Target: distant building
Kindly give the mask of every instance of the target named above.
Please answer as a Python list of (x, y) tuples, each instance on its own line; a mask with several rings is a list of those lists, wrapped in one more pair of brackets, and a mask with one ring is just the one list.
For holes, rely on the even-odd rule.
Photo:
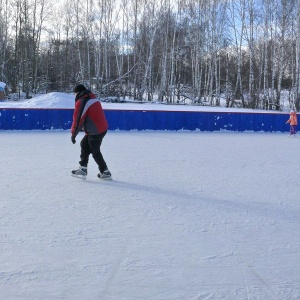
[(0, 82), (0, 101), (4, 101), (5, 99), (5, 90), (4, 89), (6, 85), (4, 82)]
[(5, 95), (4, 88), (0, 87), (0, 101), (3, 101), (5, 99)]

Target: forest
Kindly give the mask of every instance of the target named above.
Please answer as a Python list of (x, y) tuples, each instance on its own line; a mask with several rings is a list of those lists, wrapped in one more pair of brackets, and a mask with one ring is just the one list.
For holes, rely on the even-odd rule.
[(0, 81), (5, 82), (7, 97), (17, 97), (24, 92), (26, 99), (40, 93), (59, 92), (71, 93), (75, 83), (83, 83), (100, 97), (112, 97), (118, 101), (125, 99), (152, 101), (170, 104), (219, 105), (221, 97), (226, 99), (226, 106), (236, 106), (255, 109), (282, 110), (283, 92), (287, 93), (290, 106), (299, 110), (300, 100), (299, 64), (300, 46), (300, 0), (113, 0), (56, 1), (52, 0), (0, 0)]

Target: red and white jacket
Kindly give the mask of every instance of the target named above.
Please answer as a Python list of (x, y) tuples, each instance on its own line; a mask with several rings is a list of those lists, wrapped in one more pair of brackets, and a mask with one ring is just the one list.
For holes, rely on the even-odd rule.
[(71, 135), (75, 138), (80, 131), (84, 131), (88, 135), (96, 135), (104, 132), (108, 129), (108, 125), (101, 103), (91, 91), (85, 90), (76, 97), (75, 102), (75, 107), (73, 115), (73, 120), (71, 128)]

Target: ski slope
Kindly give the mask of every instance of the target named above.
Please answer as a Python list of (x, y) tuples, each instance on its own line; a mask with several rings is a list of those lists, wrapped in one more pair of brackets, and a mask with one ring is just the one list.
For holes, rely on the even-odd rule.
[(9, 300), (59, 299), (74, 300), (184, 300), (188, 299), (199, 300), (217, 299), (230, 300), (290, 300), (300, 299), (300, 205), (299, 188), (300, 168), (299, 157), (300, 137), (293, 139), (282, 133), (209, 133), (197, 132), (109, 131), (102, 144), (102, 151), (115, 180), (102, 182), (97, 179), (97, 166), (91, 157), (87, 179), (83, 181), (70, 176), (70, 171), (78, 166), (81, 134), (77, 138), (77, 143), (72, 145), (69, 131), (1, 131), (0, 136), (1, 161), (0, 210), (0, 299)]

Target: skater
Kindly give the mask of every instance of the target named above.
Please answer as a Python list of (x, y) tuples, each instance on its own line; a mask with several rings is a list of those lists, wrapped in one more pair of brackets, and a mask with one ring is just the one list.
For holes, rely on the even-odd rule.
[(90, 153), (93, 157), (98, 166), (100, 172), (97, 176), (101, 179), (111, 179), (111, 174), (100, 150), (101, 143), (108, 130), (108, 125), (100, 102), (93, 93), (81, 84), (77, 84), (74, 89), (75, 99), (75, 107), (73, 115), (73, 120), (71, 128), (71, 140), (74, 145), (76, 142), (76, 137), (79, 132), (84, 130), (85, 134), (80, 143), (81, 148), (81, 152), (79, 164), (79, 168), (71, 172), (74, 177), (85, 179), (87, 175), (87, 169)]
[(288, 124), (289, 122), (290, 126), (290, 134), (288, 134), (292, 137), (295, 137), (296, 132), (297, 120), (297, 115), (294, 109), (293, 108), (290, 112), (290, 116), (288, 121), (285, 123)]

